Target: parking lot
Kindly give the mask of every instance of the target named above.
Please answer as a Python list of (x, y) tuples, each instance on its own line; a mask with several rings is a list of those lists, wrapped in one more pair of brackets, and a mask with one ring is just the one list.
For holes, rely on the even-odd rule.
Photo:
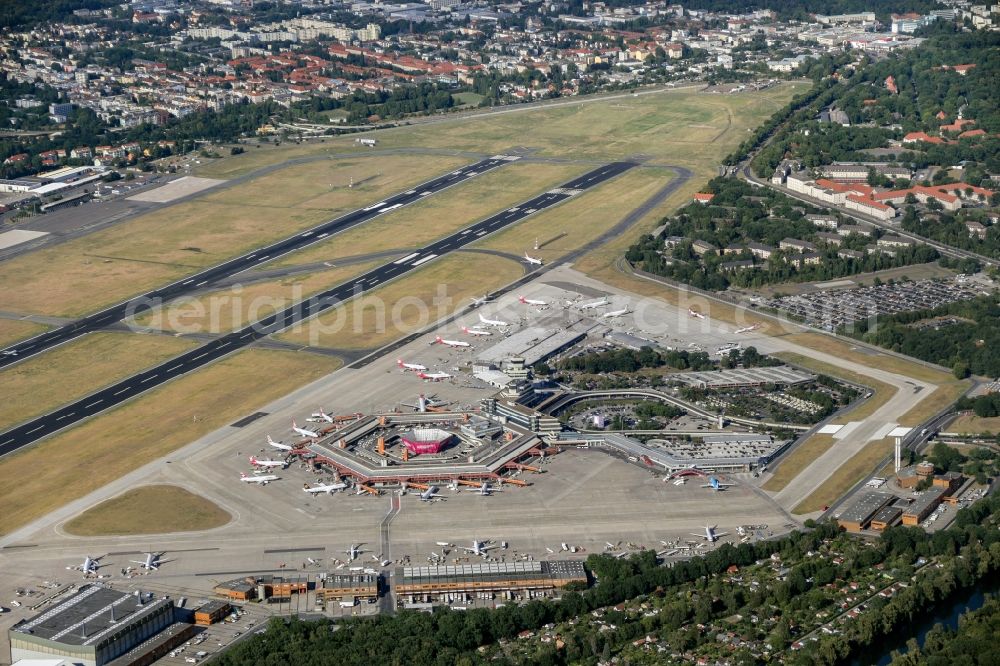
[(991, 280), (983, 276), (968, 276), (960, 275), (948, 280), (927, 280), (876, 285), (852, 289), (822, 291), (799, 295), (774, 298), (766, 302), (767, 307), (786, 312), (817, 328), (832, 331), (864, 319), (878, 316), (932, 308), (990, 293), (995, 287)]

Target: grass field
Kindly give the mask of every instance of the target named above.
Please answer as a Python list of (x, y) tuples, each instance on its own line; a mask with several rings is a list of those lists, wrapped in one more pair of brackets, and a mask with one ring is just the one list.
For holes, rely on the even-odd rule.
[(453, 95), (453, 96), (459, 105), (476, 106), (484, 99), (483, 95), (472, 92), (464, 92)]
[[(350, 173), (356, 173), (357, 167), (338, 168), (334, 162), (307, 165), (323, 178), (300, 177), (296, 184), (288, 182), (284, 170), (212, 195), (218, 199), (204, 198), (160, 209), (114, 227), (0, 263), (0, 284), (6, 285), (0, 294), (0, 308), (18, 312), (68, 316), (79, 316), (200, 269), (328, 219), (357, 204), (374, 201), (391, 192), (401, 190), (466, 160), (425, 156), (389, 157), (382, 168), (368, 161), (366, 169), (382, 169), (383, 175), (352, 189), (329, 190), (331, 179), (346, 182)], [(282, 206), (255, 203), (275, 196)], [(288, 204), (297, 196), (309, 206)], [(295, 197), (284, 197), (284, 191), (291, 191)], [(317, 207), (321, 202), (330, 207)]]
[(524, 273), (519, 263), (499, 257), (472, 253), (457, 253), (420, 268), (404, 280), (391, 283), (318, 317), (319, 324), (309, 322), (277, 337), (295, 343), (347, 349), (370, 349), (379, 347), (422, 327), (468, 304), (469, 299), (513, 280)]
[(290, 352), (252, 349), (239, 352), (203, 370), (171, 382), (117, 408), (38, 444), (0, 459), (0, 478), (18, 479), (0, 489), (0, 533), (8, 533), (204, 435), (249, 413), (300, 386), (335, 370), (340, 364), (334, 359)]
[(373, 261), (365, 263), (339, 267), (313, 273), (285, 277), (278, 280), (258, 283), (210, 292), (194, 299), (179, 301), (152, 313), (148, 313), (137, 319), (138, 325), (184, 333), (218, 333), (229, 332), (250, 322), (258, 320), (357, 275), (381, 263)]
[(27, 321), (6, 319), (0, 319), (0, 347), (6, 346), (23, 339), (31, 337), (47, 330), (46, 326)]
[(39, 415), (192, 348), (196, 343), (172, 337), (153, 335), (136, 335), (125, 333), (93, 333), (56, 348), (49, 352), (26, 360), (0, 372), (0, 395), (6, 396), (0, 403), (0, 429)]
[(274, 267), (296, 265), (400, 248), (419, 247), (457, 230), (491, 214), (537, 195), (586, 171), (587, 166), (558, 164), (516, 163), (489, 172), (432, 197), (375, 219), (268, 265), (263, 270)]
[(196, 495), (181, 487), (170, 485), (152, 485), (132, 489), (123, 494), (92, 507), (65, 524), (64, 529), (67, 533), (77, 536), (115, 536), (171, 533), (207, 530), (224, 525), (231, 519), (230, 514), (203, 497)]
[(960, 416), (950, 425), (943, 429), (948, 432), (977, 435), (983, 433), (994, 434), (1000, 432), (1000, 417), (979, 417), (972, 413), (967, 413)]
[[(736, 95), (710, 95), (691, 90), (677, 90), (635, 97), (627, 96), (610, 99), (568, 99), (551, 106), (506, 108), (502, 110), (425, 122), (417, 119), (414, 125), (369, 133), (379, 141), (378, 148), (424, 147), (495, 153), (517, 146), (531, 147), (541, 155), (606, 160), (644, 154), (669, 164), (681, 164), (694, 168), (714, 169), (720, 157), (745, 137), (747, 129), (757, 125), (796, 94), (807, 90), (808, 82), (785, 83), (759, 93)], [(252, 149), (242, 155), (219, 160), (200, 168), (198, 176), (227, 178), (286, 160), (304, 156), (355, 150), (354, 137), (347, 136), (305, 144), (286, 144), (278, 148)]]
[[(626, 214), (668, 183), (674, 173), (663, 169), (634, 169), (616, 179), (603, 184), (551, 209), (543, 211), (519, 224), (475, 243), (473, 247), (500, 250), (520, 255), (526, 251), (548, 262), (582, 246), (619, 222)], [(539, 250), (532, 249), (536, 238), (540, 244)]]

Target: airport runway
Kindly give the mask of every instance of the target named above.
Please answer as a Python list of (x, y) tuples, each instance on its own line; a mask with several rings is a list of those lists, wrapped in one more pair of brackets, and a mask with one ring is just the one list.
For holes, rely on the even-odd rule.
[[(623, 173), (637, 165), (631, 162), (614, 162), (591, 171), (518, 205), (509, 208), (439, 240), (405, 257), (372, 269), (366, 273), (190, 351), (130, 377), (68, 405), (0, 434), (0, 457), (121, 403), (164, 383), (208, 364), (256, 341), (295, 325), (403, 275), (433, 260), (516, 223), (537, 212), (555, 205)], [(102, 326), (112, 321), (103, 321)]]
[(157, 305), (204, 288), (209, 285), (312, 244), (385, 213), (395, 210), (470, 179), (475, 176), (519, 159), (514, 156), (499, 155), (458, 169), (377, 203), (341, 216), (317, 226), (199, 272), (183, 279), (115, 305), (66, 325), (20, 342), (0, 351), (0, 368), (8, 366), (81, 336), (100, 329), (128, 317), (139, 314)]

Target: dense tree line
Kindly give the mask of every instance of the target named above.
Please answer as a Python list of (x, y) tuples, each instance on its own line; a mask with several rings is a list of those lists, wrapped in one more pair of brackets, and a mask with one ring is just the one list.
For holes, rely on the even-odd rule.
[(996, 644), (993, 642), (1000, 627), (1000, 599), (994, 597), (987, 600), (980, 609), (963, 614), (960, 618), (957, 629), (949, 629), (940, 624), (935, 625), (926, 635), (923, 645), (918, 645), (915, 640), (909, 640), (905, 654), (894, 653), (891, 666), (947, 666), (955, 664), (978, 664), (995, 663)]
[(825, 15), (874, 11), (880, 19), (887, 20), (892, 13), (914, 12), (925, 13), (933, 9), (940, 9), (941, 5), (935, 0), (742, 0), (694, 0), (683, 5), (688, 9), (738, 14), (761, 9), (769, 9), (776, 12), (781, 18), (811, 20), (811, 15), (817, 14)]
[(974, 252), (982, 255), (996, 258), (1000, 257), (1000, 226), (990, 224), (984, 219), (986, 228), (984, 238), (971, 234), (966, 225), (966, 220), (974, 217), (959, 217), (953, 214), (941, 212), (935, 215), (919, 214), (912, 206), (908, 206), (901, 221), (902, 228), (912, 233), (941, 242), (950, 246)]
[[(954, 367), (960, 363), (973, 373), (990, 377), (1000, 377), (1000, 356), (996, 350), (1000, 348), (1000, 306), (993, 297), (988, 296), (953, 303), (929, 310), (921, 310), (877, 317), (874, 322), (867, 320), (856, 322), (853, 332), (846, 332), (868, 342), (888, 349), (947, 367)], [(913, 326), (915, 323), (937, 317), (947, 317), (940, 325)]]

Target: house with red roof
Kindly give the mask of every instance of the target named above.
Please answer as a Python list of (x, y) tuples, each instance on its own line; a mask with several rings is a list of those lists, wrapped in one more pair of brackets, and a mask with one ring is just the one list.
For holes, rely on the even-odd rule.
[(945, 144), (945, 140), (939, 137), (933, 137), (921, 131), (919, 132), (913, 132), (909, 133), (903, 137), (902, 141), (904, 144), (924, 142), (938, 145)]
[(702, 193), (700, 192), (693, 195), (693, 200), (698, 203), (705, 204), (711, 202), (715, 195), (711, 193)]

